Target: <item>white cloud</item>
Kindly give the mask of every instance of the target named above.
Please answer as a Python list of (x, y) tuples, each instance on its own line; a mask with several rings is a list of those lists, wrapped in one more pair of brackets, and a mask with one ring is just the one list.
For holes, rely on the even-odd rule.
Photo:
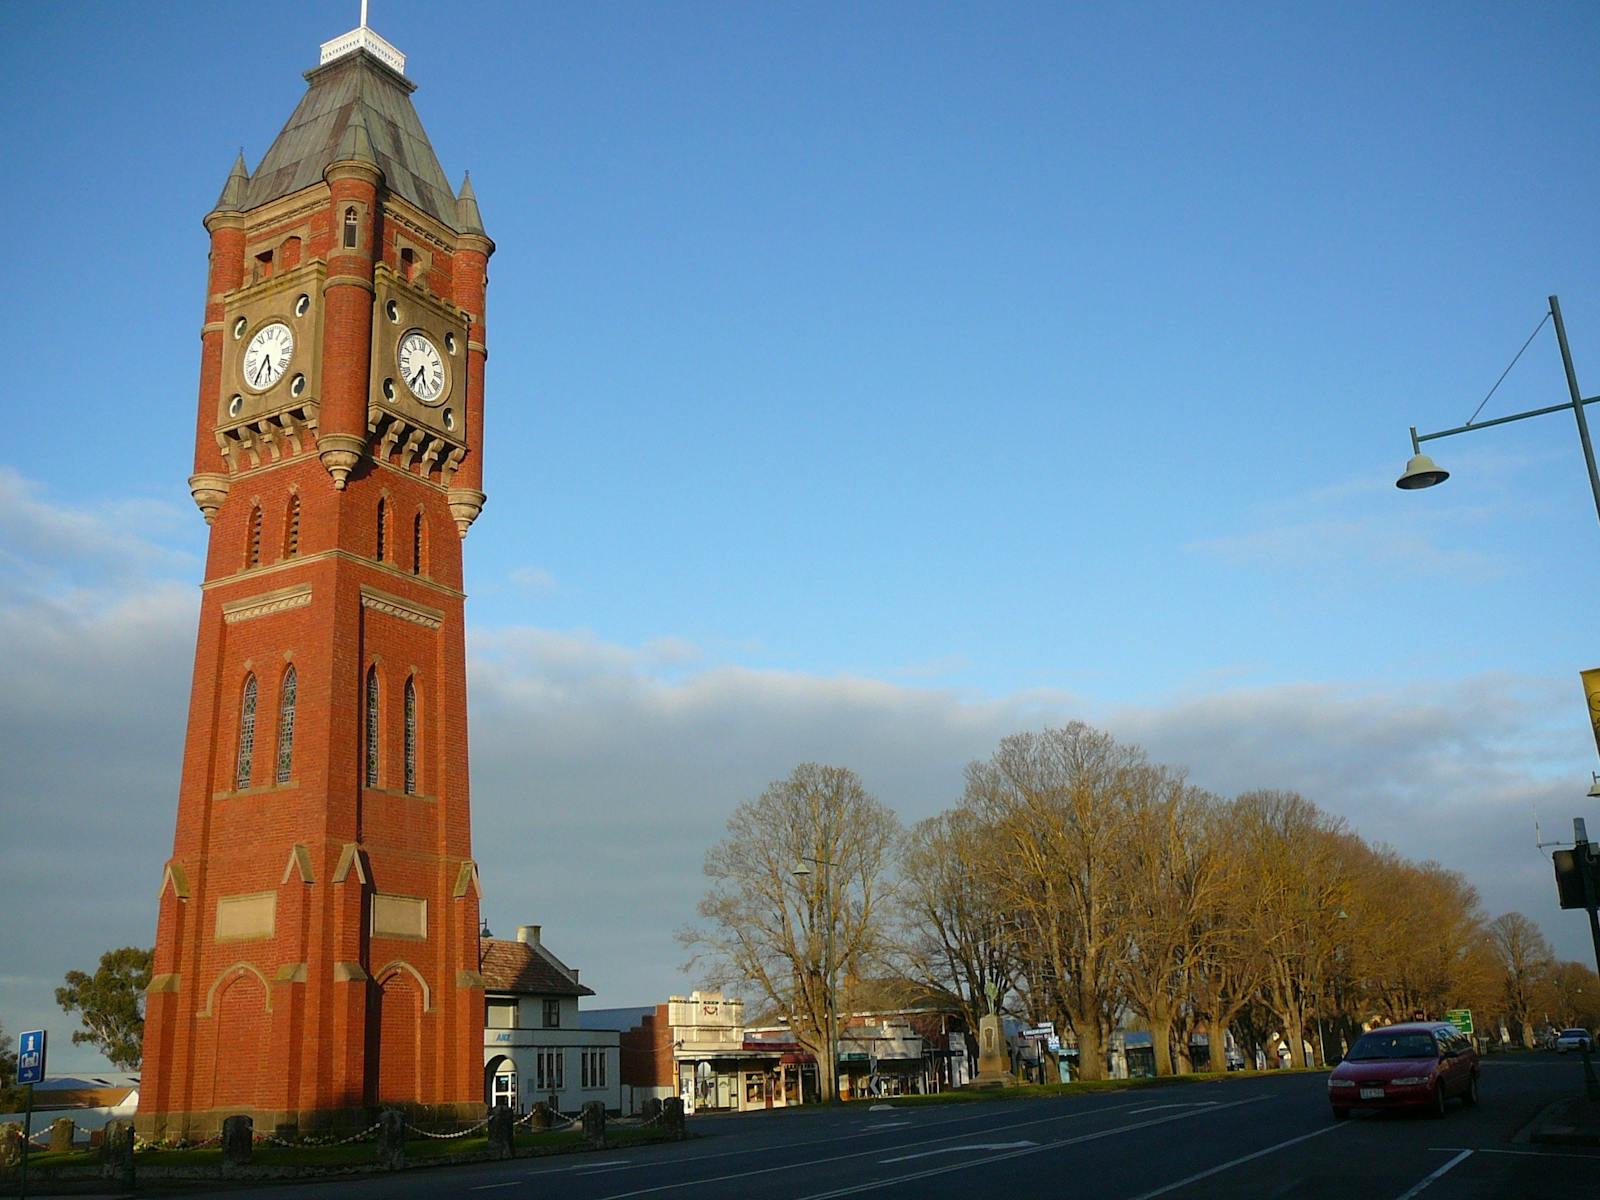
[(1446, 548), (1436, 538), (1391, 517), (1291, 521), (1246, 533), (1195, 540), (1184, 548), (1193, 553), (1217, 557), (1235, 566), (1268, 566), (1279, 569), (1305, 571), (1336, 565), (1346, 572), (1355, 563), (1382, 569), (1402, 568), (1433, 574), (1454, 574), (1482, 580), (1506, 575), (1512, 566), (1500, 557), (1470, 548)]
[[(1593, 746), (1571, 682), (1492, 676), (1405, 687), (1352, 683), (1218, 690), (1134, 707), (1098, 708), (1090, 698), (1046, 689), (993, 698), (876, 679), (730, 666), (699, 646), (670, 637), (623, 647), (593, 632), (516, 627), (474, 628), (469, 641), (474, 842), (486, 887), (485, 911), (497, 931), (532, 921), (600, 993), (596, 1004), (650, 1003), (683, 986), (673, 931), (690, 920), (704, 885), (699, 865), (733, 807), (806, 759), (849, 766), (909, 824), (957, 799), (966, 762), (987, 756), (1004, 734), (1081, 717), (1144, 746), (1156, 760), (1188, 767), (1195, 782), (1227, 794), (1251, 787), (1292, 787), (1349, 820), (1364, 837), (1462, 869), (1482, 890), (1491, 913), (1517, 907), (1543, 924), (1569, 958), (1586, 954), (1582, 923), (1555, 914), (1547, 859), (1531, 847), (1535, 805), (1551, 837), (1575, 814), (1596, 815), (1581, 799)], [(0, 991), (0, 1019), (8, 1028), (63, 1023), (50, 989), (67, 969), (90, 967), (106, 947), (151, 941), (160, 866), (170, 851), (197, 607), (194, 579), (168, 580), (174, 558), (152, 551), (153, 571), (125, 559), (108, 580), (85, 563), (123, 535), (115, 511), (50, 507), (11, 471), (0, 482), (17, 503), (0, 526), (0, 553), (72, 586), (0, 593), (0, 787), (0, 896), (28, 916), (11, 927)], [(98, 1065), (78, 1049), (60, 1067)]]
[(557, 589), (556, 580), (547, 570), (532, 566), (523, 566), (512, 569), (508, 574), (508, 579), (520, 588), (534, 595), (546, 595), (554, 593)]

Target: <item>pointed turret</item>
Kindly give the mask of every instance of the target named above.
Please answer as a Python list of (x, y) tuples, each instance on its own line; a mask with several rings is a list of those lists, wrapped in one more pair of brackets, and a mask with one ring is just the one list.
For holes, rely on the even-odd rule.
[(237, 212), (242, 210), (249, 182), (249, 175), (241, 148), (213, 210), (219, 212)]
[(356, 161), (377, 164), (377, 159), (363, 113), (363, 105), (357, 104), (352, 107), (344, 132), (334, 152), (332, 161)]
[(465, 172), (457, 199), (457, 217), (456, 226), (459, 233), (486, 235), (475, 193), (470, 180), (470, 172)]

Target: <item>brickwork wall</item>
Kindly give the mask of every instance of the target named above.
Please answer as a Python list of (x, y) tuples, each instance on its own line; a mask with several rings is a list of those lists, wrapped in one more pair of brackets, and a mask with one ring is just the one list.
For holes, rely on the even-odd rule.
[[(229, 1111), (254, 1111), (259, 1125), (289, 1118), (310, 1125), (393, 1098), (428, 1105), (481, 1105), (482, 988), (474, 982), (479, 912), (476, 886), (458, 887), (471, 856), (461, 539), (441, 482), (367, 455), (338, 491), (309, 436), (298, 451), (233, 474), (210, 531), (172, 858), (162, 879), (152, 990), (148, 997), (140, 1124), (147, 1133), (204, 1132)], [(397, 240), (379, 186), (336, 173), (315, 216), (261, 223), (247, 214), (213, 214), (196, 430), (195, 471), (225, 472), (215, 433), (228, 294), (248, 282), (262, 250), (282, 249), (271, 269), (288, 269), (288, 259), (327, 260), (320, 435), (338, 431), (366, 437), (374, 249), (393, 267), (403, 246), (424, 247), (415, 235)], [(373, 895), (410, 897), (426, 904), (426, 937), (373, 931)], [(283, 679), (291, 663), (296, 673), (292, 768), (287, 782), (276, 781)], [(370, 668), (380, 680), (378, 783), (365, 784), (365, 682)], [(450, 246), (431, 244), (423, 287), (461, 303)], [(236, 778), (245, 681), (256, 680), (254, 750), (246, 787)], [(405, 791), (405, 686), (416, 689), (416, 788)], [(352, 253), (335, 244), (342, 212), (351, 203), (363, 206), (362, 240)], [(240, 937), (219, 926), (219, 900), (254, 914)], [(386, 513), (385, 557), (376, 558), (379, 500)], [(255, 511), (260, 510), (260, 562), (249, 561)], [(482, 287), (468, 289), (475, 329), (482, 320)], [(288, 525), (298, 503), (298, 547), (291, 555)], [(421, 517), (423, 554), (418, 563), (413, 530)]]
[(672, 1043), (672, 1027), (668, 1021), (668, 1005), (657, 1005), (655, 1012), (644, 1016), (640, 1024), (620, 1034), (620, 1080), (623, 1085), (643, 1088), (664, 1087), (676, 1090), (677, 1082)]

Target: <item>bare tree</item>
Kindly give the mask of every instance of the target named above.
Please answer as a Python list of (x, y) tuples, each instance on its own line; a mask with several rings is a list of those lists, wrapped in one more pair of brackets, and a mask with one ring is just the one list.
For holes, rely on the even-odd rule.
[(1535, 1043), (1533, 1013), (1538, 984), (1551, 972), (1554, 958), (1549, 943), (1535, 924), (1519, 912), (1509, 912), (1488, 923), (1487, 932), (1490, 944), (1497, 956), (1503, 977), (1504, 999), (1507, 1013), (1524, 1047), (1531, 1049)]
[(1558, 1027), (1580, 1027), (1593, 1030), (1600, 1022), (1600, 979), (1592, 969), (1578, 962), (1556, 962), (1538, 989), (1537, 999), (1538, 1009), (1546, 1020)]
[(966, 799), (991, 828), (978, 848), (982, 869), (991, 871), (1005, 908), (1015, 914), (1028, 955), (1029, 988), (1041, 1010), (1076, 1034), (1081, 1075), (1095, 1080), (1105, 1074), (1105, 1048), (1123, 1006), (1120, 966), (1130, 951), (1123, 886), (1126, 876), (1117, 865), (1126, 852), (1128, 802), (1139, 772), (1147, 768), (1142, 752), (1076, 721), (1064, 728), (1006, 737), (989, 761), (968, 765)]
[(1236, 804), (1244, 850), (1264, 881), (1258, 930), (1267, 958), (1262, 1000), (1279, 1017), (1294, 1066), (1306, 1066), (1305, 1042), (1326, 988), (1340, 934), (1339, 914), (1344, 911), (1351, 894), (1340, 852), (1343, 825), (1294, 792), (1258, 791), (1240, 796)]
[[(697, 907), (704, 924), (677, 935), (695, 953), (686, 969), (701, 970), (708, 983), (752, 989), (776, 1011), (788, 1014), (795, 1037), (823, 1063), (827, 1061), (828, 952), (830, 932), (834, 980), (863, 975), (880, 961), (887, 944), (889, 872), (901, 832), (896, 815), (866, 792), (856, 774), (844, 768), (803, 763), (785, 780), (773, 782), (758, 798), (741, 804), (728, 819), (727, 836), (708, 851), (703, 869), (713, 885)], [(805, 862), (811, 873), (797, 877), (794, 868)], [(826, 1091), (832, 1074), (823, 1070), (823, 1086)]]
[(959, 806), (914, 825), (906, 840), (900, 868), (900, 889), (906, 923), (905, 969), (917, 982), (949, 994), (961, 1010), (969, 1031), (976, 1031), (980, 1017), (987, 1011), (986, 988), (992, 983), (1001, 997), (1011, 992), (1019, 978), (1015, 938), (1011, 937), (997, 882), (988, 871), (973, 869), (974, 853), (985, 835), (982, 821), (969, 807)]
[(1130, 1008), (1147, 1022), (1152, 1037), (1157, 1075), (1174, 1072), (1173, 1042), (1177, 1038), (1180, 1060), (1188, 1069), (1190, 1033), (1196, 1029), (1195, 984), (1222, 930), (1207, 918), (1222, 904), (1221, 890), (1230, 882), (1219, 846), (1207, 833), (1216, 800), (1168, 771), (1148, 768), (1133, 774), (1126, 856), (1121, 863), (1132, 952), (1122, 963), (1123, 988)]
[[(1236, 801), (1214, 807), (1196, 835), (1206, 841), (1220, 873), (1216, 885), (1194, 912), (1196, 956), (1188, 977), (1191, 1002), (1198, 1022), (1207, 1029), (1211, 1070), (1224, 1069), (1226, 1038), (1242, 1014), (1255, 1003), (1265, 988), (1270, 962), (1262, 922), (1263, 908), (1275, 885), (1265, 876), (1244, 841), (1241, 811)], [(1260, 1037), (1252, 1033), (1249, 1044), (1265, 1046)]]

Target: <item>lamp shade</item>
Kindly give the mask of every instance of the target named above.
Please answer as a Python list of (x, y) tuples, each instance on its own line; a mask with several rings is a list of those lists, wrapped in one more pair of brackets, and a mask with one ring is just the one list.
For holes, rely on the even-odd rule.
[(1449, 472), (1437, 466), (1429, 456), (1418, 452), (1409, 461), (1403, 473), (1395, 483), (1398, 488), (1412, 490), (1434, 486), (1449, 478)]

